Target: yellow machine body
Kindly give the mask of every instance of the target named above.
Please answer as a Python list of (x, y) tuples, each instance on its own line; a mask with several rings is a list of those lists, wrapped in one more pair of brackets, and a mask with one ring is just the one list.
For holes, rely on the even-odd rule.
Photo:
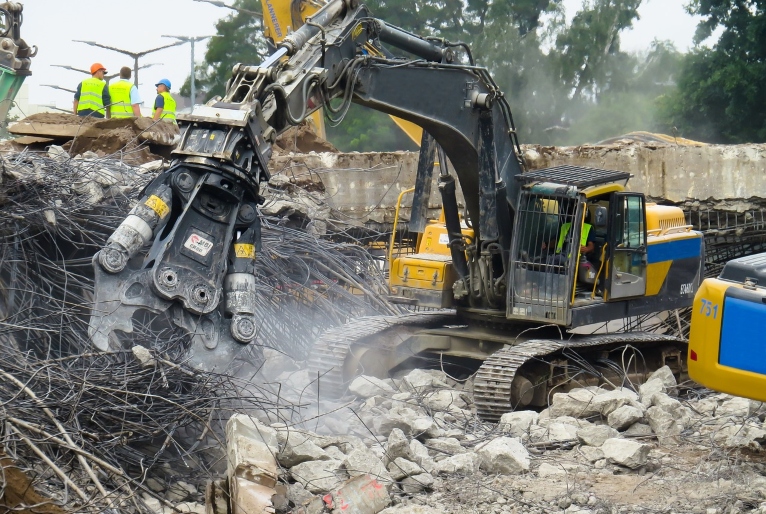
[[(648, 259), (646, 296), (654, 296), (660, 294), (667, 281), (673, 263), (683, 254), (698, 252), (702, 236), (699, 232), (693, 231), (691, 226), (687, 224), (682, 209), (672, 206), (663, 206), (648, 202), (646, 206), (647, 232), (647, 251)], [(691, 294), (696, 288), (696, 283), (693, 288), (690, 283), (685, 291), (681, 291), (682, 294)], [(682, 247), (687, 250), (683, 252), (678, 250)]]
[[(453, 307), (452, 288), (458, 277), (452, 265), (447, 231), (443, 218), (430, 222), (419, 240), (415, 253), (391, 259), (389, 285), (393, 295), (411, 300), (421, 307), (440, 308)], [(689, 268), (689, 263), (680, 262), (686, 257), (693, 255), (699, 256), (702, 235), (686, 224), (683, 212), (680, 208), (646, 203), (646, 253), (645, 276), (646, 288), (642, 296), (650, 297), (669, 296), (692, 296), (699, 282), (691, 279), (681, 284), (669, 283), (669, 277), (680, 267)], [(607, 205), (611, 194), (625, 191), (622, 184), (612, 183), (584, 189), (582, 193), (592, 214), (599, 205)], [(579, 283), (592, 285), (592, 297), (596, 296), (596, 282), (608, 278), (609, 263), (605, 262), (599, 269), (583, 269), (575, 278)], [(603, 248), (606, 237), (606, 227), (599, 229), (594, 227), (599, 248)], [(550, 214), (558, 212), (558, 204), (552, 200), (544, 200), (543, 209)], [(463, 235), (471, 240), (474, 235), (473, 229), (463, 226)], [(685, 269), (683, 274), (693, 278), (697, 268)]]
[[(389, 283), (392, 294), (417, 301), (418, 306), (438, 308), (446, 308), (452, 306), (452, 287), (457, 277), (452, 264), (452, 258), (448, 244), (449, 238), (446, 227), (443, 220), (429, 222), (416, 247), (416, 253), (395, 258), (391, 263)], [(474, 234), (473, 229), (464, 226), (462, 230), (464, 237), (473, 238)]]
[(704, 280), (695, 297), (692, 315), (688, 354), (689, 377), (706, 387), (721, 392), (766, 402), (766, 331), (761, 323), (766, 319), (766, 253), (733, 260), (728, 263), (719, 277)]

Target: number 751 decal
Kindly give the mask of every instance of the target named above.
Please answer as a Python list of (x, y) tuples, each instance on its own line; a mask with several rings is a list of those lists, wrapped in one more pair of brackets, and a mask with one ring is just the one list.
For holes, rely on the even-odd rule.
[(708, 317), (712, 315), (713, 319), (717, 319), (717, 315), (719, 307), (719, 305), (705, 299), (701, 299), (701, 307), (699, 312), (704, 315)]

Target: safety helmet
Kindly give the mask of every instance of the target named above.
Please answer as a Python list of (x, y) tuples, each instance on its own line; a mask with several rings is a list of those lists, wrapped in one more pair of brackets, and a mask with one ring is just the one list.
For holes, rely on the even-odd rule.
[(97, 71), (102, 70), (106, 73), (106, 69), (102, 64), (97, 62), (91, 65), (90, 70), (91, 74), (95, 74)]
[(171, 88), (171, 83), (168, 79), (164, 78), (154, 85), (157, 86), (158, 86), (161, 84), (166, 86), (169, 91)]

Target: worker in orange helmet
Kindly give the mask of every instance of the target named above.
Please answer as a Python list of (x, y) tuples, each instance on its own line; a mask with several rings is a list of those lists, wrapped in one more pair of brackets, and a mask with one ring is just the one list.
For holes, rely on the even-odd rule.
[(73, 110), (75, 115), (82, 116), (90, 116), (98, 118), (109, 118), (111, 113), (110, 107), (111, 99), (107, 85), (104, 77), (107, 72), (105, 67), (100, 63), (93, 63), (90, 69), (91, 77), (82, 81), (78, 86), (74, 96)]

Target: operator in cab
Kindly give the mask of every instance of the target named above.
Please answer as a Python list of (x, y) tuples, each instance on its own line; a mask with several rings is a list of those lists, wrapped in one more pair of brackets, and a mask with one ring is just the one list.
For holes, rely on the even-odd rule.
[[(542, 243), (542, 249), (548, 252), (547, 263), (553, 265), (564, 266), (571, 255), (568, 249), (568, 243), (567, 238), (572, 226), (572, 214), (568, 212), (563, 219), (567, 220), (560, 224), (557, 240)], [(590, 211), (586, 208), (586, 213), (581, 232), (580, 237), (579, 251), (581, 256), (586, 256), (595, 250), (595, 243), (590, 216)]]

